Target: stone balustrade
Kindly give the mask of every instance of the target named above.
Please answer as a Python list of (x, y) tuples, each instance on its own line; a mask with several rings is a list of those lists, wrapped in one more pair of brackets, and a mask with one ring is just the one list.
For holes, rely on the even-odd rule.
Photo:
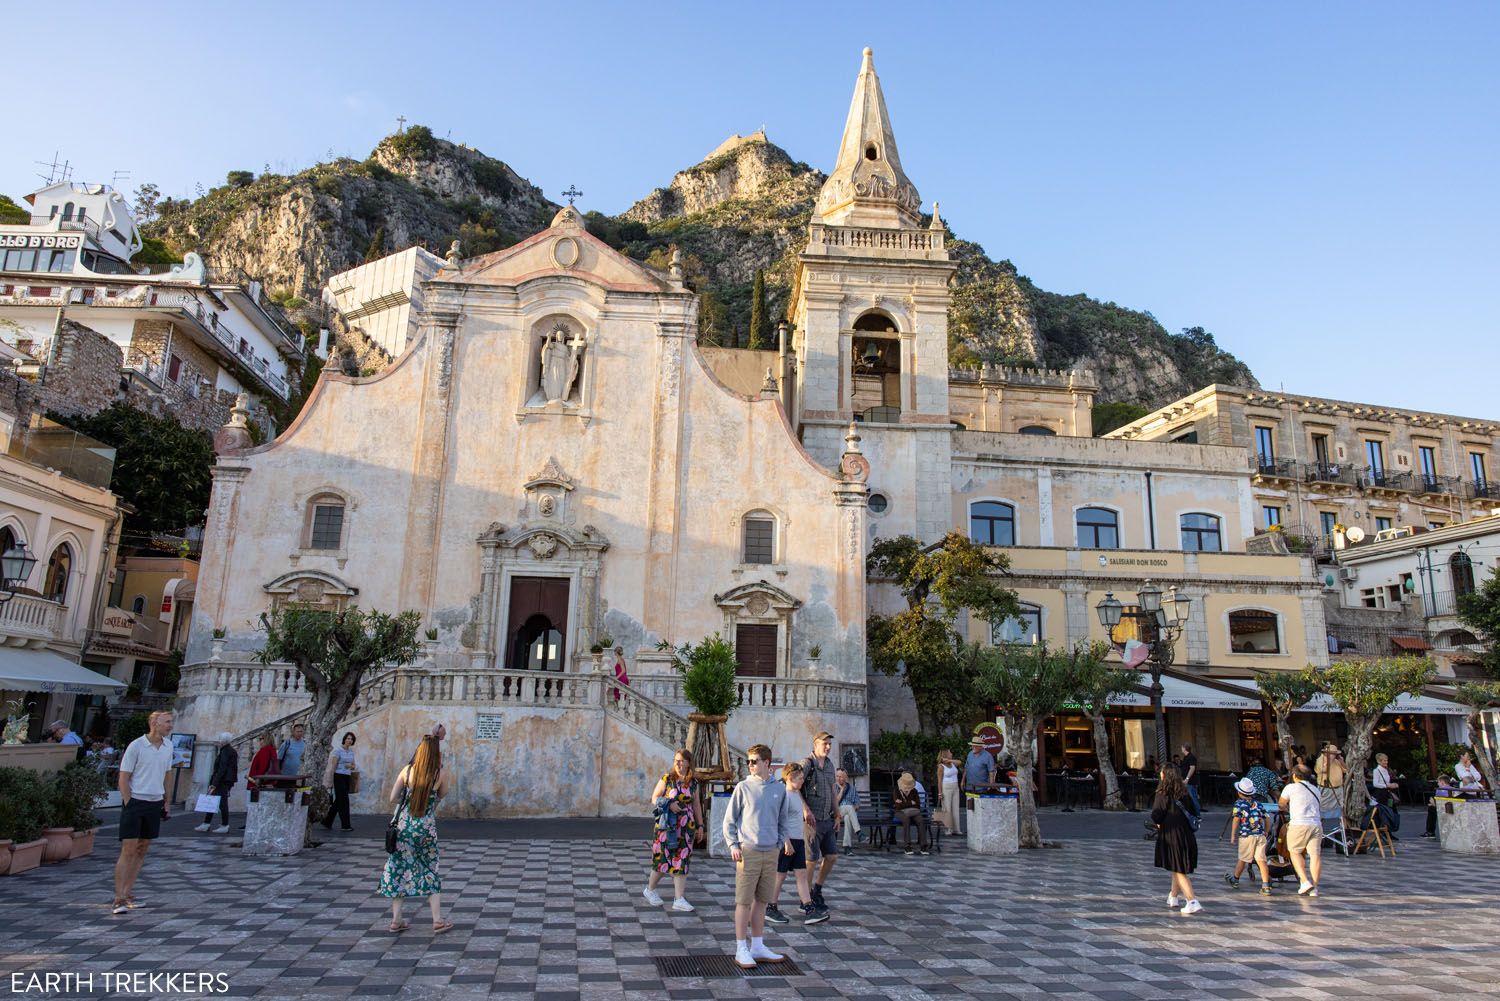
[(7, 602), (0, 605), (0, 637), (30, 641), (27, 645), (40, 645), (45, 642), (60, 639), (59, 630), (63, 606), (57, 602), (31, 595), (16, 594)]

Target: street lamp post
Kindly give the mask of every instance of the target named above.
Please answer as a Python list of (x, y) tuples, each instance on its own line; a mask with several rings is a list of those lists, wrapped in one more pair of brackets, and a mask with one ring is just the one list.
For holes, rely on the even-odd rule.
[(37, 561), (23, 542), (18, 541), (0, 556), (0, 605), (7, 603), (12, 599), (17, 591), (26, 584)]
[(1191, 598), (1179, 593), (1174, 584), (1169, 589), (1164, 603), (1162, 590), (1147, 580), (1137, 592), (1138, 610), (1127, 612), (1124, 605), (1109, 592), (1096, 608), (1101, 623), (1109, 632), (1111, 640), (1122, 619), (1127, 617), (1138, 621), (1141, 639), (1149, 645), (1148, 663), (1152, 679), (1150, 694), (1156, 733), (1157, 762), (1159, 767), (1168, 761), (1164, 718), (1162, 674), (1173, 663), (1175, 643), (1180, 636), (1190, 613)]

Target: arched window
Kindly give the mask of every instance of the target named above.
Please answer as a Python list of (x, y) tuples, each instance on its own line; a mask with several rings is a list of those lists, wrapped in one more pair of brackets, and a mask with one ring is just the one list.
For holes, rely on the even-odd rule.
[(0, 527), (0, 556), (16, 546), (16, 538), (14, 532), (9, 526)]
[(549, 617), (543, 614), (534, 614), (523, 624), (513, 648), (513, 670), (561, 671), (563, 663), (563, 643), (562, 636)]
[(314, 550), (340, 550), (344, 548), (345, 499), (335, 494), (321, 494), (309, 500), (306, 524), (306, 540), (304, 548)]
[(43, 592), (43, 596), (59, 603), (66, 603), (70, 575), (74, 558), (70, 547), (65, 543), (57, 546), (49, 556)]
[(996, 501), (980, 501), (970, 504), (969, 518), (970, 538), (975, 544), (986, 545), (1010, 546), (1015, 544), (1014, 520), (1014, 509), (1011, 505)]
[(1083, 548), (1112, 549), (1120, 547), (1119, 537), (1118, 514), (1110, 509), (1094, 507), (1085, 507), (1078, 510), (1076, 515), (1077, 545)]
[(1476, 589), (1472, 561), (1466, 553), (1461, 551), (1455, 553), (1449, 560), (1449, 569), (1455, 595), (1465, 595), (1473, 593)]
[(1040, 607), (1022, 603), (1019, 615), (991, 625), (992, 643), (996, 645), (1008, 644), (1013, 645), (1034, 645), (1040, 642), (1042, 637)]
[(1232, 612), (1228, 616), (1231, 650), (1235, 653), (1274, 654), (1281, 653), (1277, 613), (1262, 609), (1245, 609)]
[(1220, 520), (1217, 516), (1200, 513), (1191, 513), (1180, 516), (1182, 549), (1186, 551), (1218, 552), (1222, 550)]
[(68, 201), (64, 206), (62, 217), (62, 221), (71, 221), (74, 213), (74, 203)]
[(142, 615), (145, 611), (146, 599), (144, 595), (138, 594), (133, 598), (131, 610), (135, 615)]
[(1049, 427), (1041, 425), (1028, 425), (1019, 429), (1019, 433), (1025, 435), (1056, 436), (1056, 431)]
[(746, 564), (773, 564), (775, 560), (775, 532), (776, 524), (773, 516), (763, 511), (749, 513), (743, 520), (742, 547), (742, 562)]

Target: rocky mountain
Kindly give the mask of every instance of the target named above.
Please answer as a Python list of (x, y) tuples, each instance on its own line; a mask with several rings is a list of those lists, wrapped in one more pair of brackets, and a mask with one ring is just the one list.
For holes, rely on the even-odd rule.
[[(342, 159), (291, 176), (230, 174), (230, 182), (193, 201), (165, 201), (149, 231), (177, 253), (195, 249), (212, 264), (238, 267), (274, 288), (310, 329), (319, 324), (319, 292), (328, 275), (418, 243), (441, 255), (456, 238), (466, 258), (502, 248), (544, 227), (558, 207), (505, 164), (468, 147), (445, 142), (419, 126), (383, 140), (365, 161)], [(617, 217), (588, 213), (589, 230), (609, 244), (651, 265), (665, 267), (673, 245), (681, 249), (686, 273), (702, 298), (699, 335), (709, 343), (746, 344), (754, 279), (763, 273), (769, 317), (783, 314), (823, 173), (791, 157), (759, 132), (726, 140), (701, 163), (684, 170)], [(1006, 260), (993, 260), (979, 244), (959, 238), (949, 220), (957, 271), (950, 317), (950, 346), (955, 365), (997, 360), (1008, 364), (1091, 368), (1101, 380), (1100, 401), (1156, 406), (1214, 381), (1256, 386), (1252, 373), (1200, 328), (1171, 335), (1151, 315), (1078, 295), (1065, 296), (1039, 289)]]

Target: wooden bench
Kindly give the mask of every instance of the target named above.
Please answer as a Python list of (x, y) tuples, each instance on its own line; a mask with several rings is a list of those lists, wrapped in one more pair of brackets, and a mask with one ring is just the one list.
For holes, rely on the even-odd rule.
[[(858, 807), (857, 814), (862, 828), (868, 832), (867, 845), (872, 850), (888, 851), (899, 844), (901, 822), (894, 812), (892, 794), (887, 791), (873, 791), (864, 795), (865, 802)], [(934, 823), (930, 803), (923, 808), (919, 823), (925, 825), (928, 835), (930, 849), (935, 852), (941, 852), (942, 825)]]

